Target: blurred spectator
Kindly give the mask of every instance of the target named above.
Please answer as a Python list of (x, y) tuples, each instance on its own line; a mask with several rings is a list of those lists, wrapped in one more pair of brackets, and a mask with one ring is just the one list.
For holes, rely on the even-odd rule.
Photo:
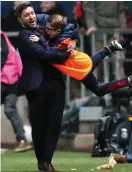
[[(126, 28), (126, 21), (125, 14), (124, 5), (123, 1), (92, 1), (85, 1), (84, 3), (83, 1), (83, 6), (85, 17), (87, 28), (86, 34), (87, 36), (92, 34), (96, 32), (98, 28), (103, 29), (107, 28), (110, 29), (122, 28)], [(95, 44), (96, 51), (97, 51), (103, 47), (103, 36), (101, 33), (97, 32), (96, 37), (96, 46)], [(110, 76), (109, 75), (110, 80), (116, 79), (115, 78), (115, 58), (114, 59), (112, 55), (111, 61), (112, 60), (111, 64), (110, 62), (110, 72), (109, 70)], [(99, 80), (103, 81), (103, 74), (104, 74), (102, 65), (100, 65), (100, 67), (98, 69), (98, 74)], [(108, 34), (107, 37), (107, 45), (113, 38), (113, 34)]]
[[(87, 27), (84, 15), (83, 4), (83, 2), (81, 1), (77, 1), (75, 5), (75, 17), (76, 21), (78, 24), (80, 29), (80, 33), (84, 34), (85, 35)], [(89, 37), (84, 36), (84, 45), (83, 43), (84, 47), (83, 46), (84, 50), (83, 51), (87, 53), (87, 54), (91, 56), (91, 50), (90, 41)]]
[(0, 31), (1, 35), (1, 73), (0, 71), (1, 77), (1, 104), (4, 104), (4, 109), (6, 116), (10, 121), (14, 131), (18, 144), (14, 151), (16, 152), (23, 151), (24, 151), (31, 148), (32, 146), (26, 142), (26, 139), (24, 129), (23, 122), (18, 114), (16, 105), (17, 101), (17, 91), (20, 75), (21, 77), (22, 71), (22, 63), (19, 56), (17, 54), (10, 42), (8, 38), (4, 33), (5, 32)]
[(45, 13), (49, 15), (56, 14), (58, 14), (65, 15), (64, 10), (60, 4), (58, 4), (54, 1), (41, 1), (40, 5), (40, 9), (38, 13)]
[(127, 24), (127, 28), (132, 28), (132, 1), (124, 1), (125, 9), (126, 18)]
[[(124, 68), (123, 74), (127, 76), (131, 75), (132, 74), (132, 38), (132, 34), (127, 34), (123, 35), (123, 37), (122, 44), (125, 51), (124, 52), (124, 59), (123, 60), (127, 59), (126, 60), (125, 62), (124, 60), (123, 65), (123, 70)], [(129, 60), (131, 60), (131, 61), (126, 61)]]
[(84, 15), (83, 6), (83, 2), (81, 1), (76, 1), (75, 8), (75, 18), (80, 28), (80, 31), (83, 33), (85, 33), (86, 25)]
[[(130, 59), (132, 60), (132, 37), (132, 33), (128, 34), (123, 34), (122, 44), (125, 51), (124, 50), (125, 59), (130, 60)], [(127, 28), (132, 28), (132, 2), (124, 2), (125, 6), (125, 12), (126, 18)], [(123, 63), (124, 73), (124, 75), (128, 76), (132, 74), (132, 61), (127, 61)]]
[(130, 142), (128, 147), (128, 151), (126, 155), (114, 154), (112, 154), (117, 163), (132, 163), (132, 134), (131, 132)]
[(121, 1), (112, 1), (114, 2), (108, 1), (98, 1), (100, 2), (94, 1), (86, 1), (83, 3), (84, 13), (85, 11), (85, 16), (87, 27), (87, 33), (85, 34), (89, 35), (97, 30), (97, 28), (126, 28), (126, 21), (124, 7), (124, 3)]

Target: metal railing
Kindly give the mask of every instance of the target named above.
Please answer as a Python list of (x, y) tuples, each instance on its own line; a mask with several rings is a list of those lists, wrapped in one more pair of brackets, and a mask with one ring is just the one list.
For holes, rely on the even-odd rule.
[[(132, 29), (97, 29), (96, 33), (92, 34), (91, 37), (91, 44), (92, 56), (96, 51), (96, 44), (97, 38), (96, 40), (96, 35), (101, 35), (102, 37), (103, 46), (106, 46), (108, 43), (108, 35), (112, 35), (113, 39), (119, 40), (122, 33), (123, 34), (132, 34)], [(122, 60), (119, 52), (116, 53), (115, 64), (115, 79), (120, 79), (121, 77), (120, 68), (121, 60)], [(104, 75), (103, 82), (105, 83), (109, 81), (110, 80), (109, 75), (109, 67), (110, 61), (108, 57), (104, 59), (103, 68)], [(66, 76), (66, 103), (70, 101), (71, 95), (70, 85), (71, 83), (71, 78), (68, 76)], [(80, 35), (80, 49), (83, 53), (84, 49), (84, 36), (82, 35)], [(82, 83), (81, 86), (81, 98), (86, 96), (86, 89)], [(7, 36), (10, 37), (14, 37), (18, 36), (18, 32), (6, 32)], [(111, 96), (107, 95), (105, 97), (107, 104)], [(132, 59), (125, 59), (122, 61), (131, 62), (132, 62)], [(95, 69), (95, 73), (97, 76), (97, 72)]]

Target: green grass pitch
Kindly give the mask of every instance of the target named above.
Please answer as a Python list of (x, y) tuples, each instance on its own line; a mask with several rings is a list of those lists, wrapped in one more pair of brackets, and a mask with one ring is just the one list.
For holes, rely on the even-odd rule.
[[(107, 158), (91, 158), (90, 154), (86, 153), (66, 152), (59, 152), (57, 151), (54, 155), (53, 161), (53, 165), (54, 165), (57, 171), (64, 172), (90, 172), (92, 168), (106, 163), (108, 162)], [(20, 153), (14, 153), (10, 151), (9, 151), (1, 155), (1, 171), (4, 172), (38, 172), (36, 164), (36, 161), (35, 156), (33, 151), (26, 152)], [(101, 170), (104, 172), (110, 171), (111, 172), (132, 172), (132, 164), (117, 164), (114, 169), (110, 170)]]

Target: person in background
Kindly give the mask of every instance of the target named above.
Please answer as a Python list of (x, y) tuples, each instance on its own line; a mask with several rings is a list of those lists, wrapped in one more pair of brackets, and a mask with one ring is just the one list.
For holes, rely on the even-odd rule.
[[(132, 112), (132, 92), (131, 88), (128, 92), (126, 89), (120, 89), (118, 93), (118, 91), (113, 94), (113, 100), (116, 100), (117, 98), (117, 101), (113, 101), (113, 103), (112, 103), (114, 107), (116, 107), (120, 105), (125, 107), (129, 116), (128, 115), (129, 119), (130, 123), (131, 121), (131, 128), (132, 126), (132, 114), (131, 116)], [(132, 131), (131, 129), (131, 133), (130, 140), (128, 146), (128, 150), (126, 154), (127, 155), (122, 155), (113, 153), (112, 155), (117, 162), (118, 163), (132, 163)]]
[(22, 63), (19, 56), (17, 54), (13, 47), (8, 38), (5, 34), (4, 32), (0, 31), (1, 35), (1, 73), (0, 71), (1, 77), (1, 104), (4, 104), (4, 111), (6, 116), (10, 121), (13, 128), (14, 132), (16, 136), (16, 139), (18, 143), (17, 147), (13, 150), (16, 152), (24, 151), (32, 148), (33, 147), (29, 144), (27, 142), (25, 135), (24, 127), (23, 122), (19, 115), (18, 114), (16, 105), (17, 101), (17, 90), (19, 82), (19, 78), (21, 77), (22, 71)]
[(95, 32), (96, 32), (97, 28), (126, 28), (126, 20), (124, 6), (123, 2), (113, 1), (115, 2), (103, 1), (98, 2), (94, 1), (85, 1), (83, 4), (83, 8), (85, 13), (85, 17), (87, 28), (86, 36), (87, 34), (87, 36)]
[[(126, 19), (125, 14), (124, 5), (123, 1), (115, 1), (111, 3), (110, 1), (102, 1), (98, 2), (94, 1), (86, 1), (84, 2), (83, 3), (83, 7), (85, 18), (86, 23), (87, 27), (86, 31), (86, 35), (89, 36), (93, 33), (96, 33), (95, 40), (96, 38), (96, 46), (95, 44), (96, 51), (97, 51), (103, 47), (103, 33), (97, 32), (97, 33), (95, 32), (99, 29), (106, 29), (107, 28), (112, 30), (113, 29), (122, 28), (126, 28)], [(115, 68), (116, 68), (115, 64), (114, 55), (113, 55), (109, 64), (110, 69), (109, 72), (109, 76), (110, 80), (116, 79), (115, 78)], [(101, 64), (100, 67), (98, 69), (98, 76), (103, 83), (103, 76), (104, 74), (102, 68), (103, 70), (103, 66)], [(107, 45), (113, 38), (113, 33), (108, 33), (107, 36)]]
[(76, 1), (75, 6), (75, 11), (74, 13), (75, 19), (78, 25), (79, 25), (80, 33), (84, 35), (84, 48), (83, 46), (84, 50), (82, 50), (91, 56), (92, 55), (91, 52), (90, 38), (86, 36), (87, 25), (86, 24), (84, 11), (83, 6), (83, 1)]
[(75, 6), (75, 13), (74, 11), (75, 15), (75, 18), (79, 26), (81, 32), (84, 33), (86, 28), (85, 18), (84, 17), (83, 2), (81, 1), (76, 1)]
[(66, 15), (65, 14), (63, 7), (59, 4), (55, 2), (57, 1), (41, 1), (40, 4), (40, 9), (38, 13), (41, 13), (39, 14), (44, 13), (45, 13), (49, 15), (56, 14)]
[[(132, 74), (132, 69), (131, 65), (132, 67), (132, 33), (126, 33), (122, 35), (121, 41), (122, 45), (125, 51), (124, 52), (124, 57), (123, 55), (124, 59), (122, 60), (131, 60), (131, 61), (124, 61), (122, 62), (122, 66), (123, 70), (122, 70), (124, 75), (127, 76)], [(132, 27), (132, 2), (127, 2), (129, 1), (125, 2), (124, 1), (125, 10), (125, 14), (126, 18), (127, 28), (131, 29)]]
[(118, 164), (119, 163), (132, 163), (132, 132), (131, 134), (130, 141), (128, 149), (127, 155), (123, 156), (125, 155), (114, 154), (114, 152), (112, 155)]

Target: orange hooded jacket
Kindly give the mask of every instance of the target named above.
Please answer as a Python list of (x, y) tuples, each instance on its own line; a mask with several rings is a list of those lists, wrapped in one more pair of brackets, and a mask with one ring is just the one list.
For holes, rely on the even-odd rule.
[[(66, 61), (65, 60), (63, 64), (52, 64), (52, 65), (65, 74), (66, 74), (72, 77), (77, 80), (81, 80), (92, 70), (93, 64), (91, 58), (86, 54), (82, 52), (75, 50), (74, 49), (74, 53), (70, 55), (70, 56)], [(57, 46), (61, 48), (62, 49), (66, 48), (68, 45), (70, 41), (70, 38), (68, 38), (64, 40), (57, 44)]]

